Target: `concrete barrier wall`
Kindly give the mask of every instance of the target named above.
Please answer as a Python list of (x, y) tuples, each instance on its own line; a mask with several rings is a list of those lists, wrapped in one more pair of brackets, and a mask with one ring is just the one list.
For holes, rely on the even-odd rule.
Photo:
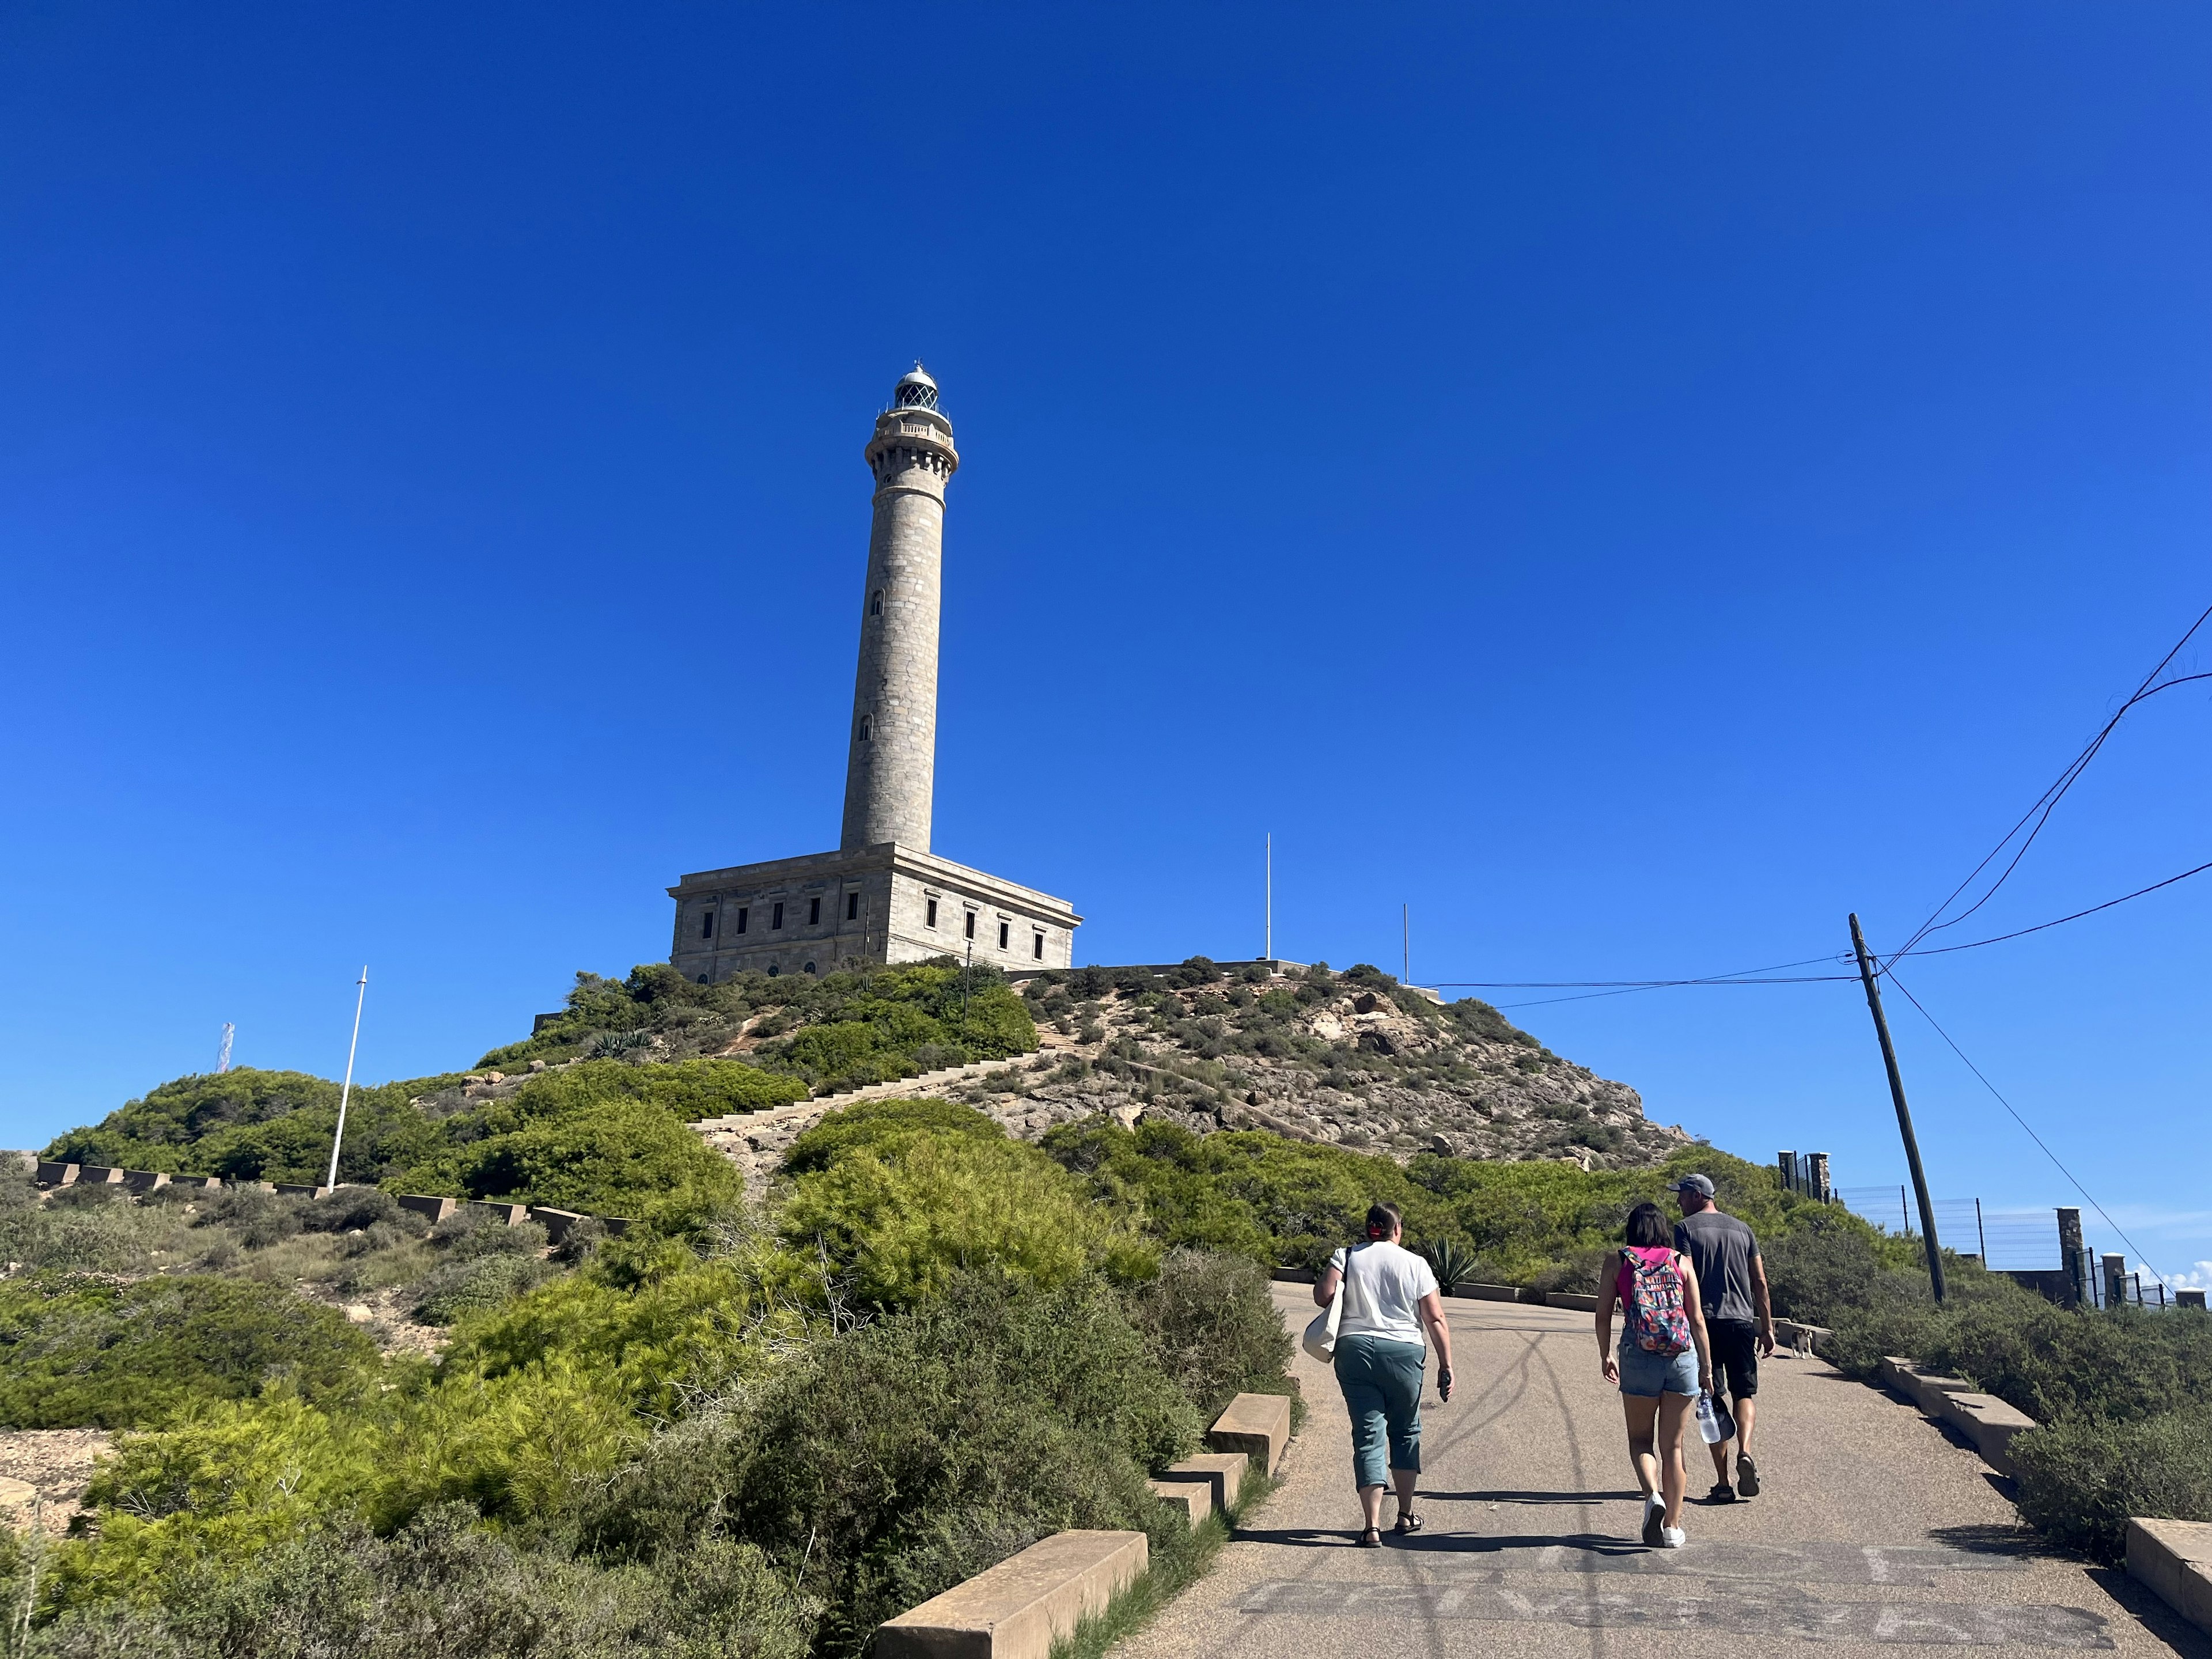
[(2126, 1569), (2130, 1576), (2144, 1583), (2183, 1617), (2207, 1633), (2212, 1633), (2212, 1523), (2136, 1517), (2129, 1522), (2125, 1544)]
[[(312, 1200), (327, 1196), (334, 1188), (302, 1183), (273, 1183), (264, 1181), (228, 1181), (212, 1176), (183, 1175), (36, 1159), (31, 1170), (36, 1185), (46, 1190), (75, 1184), (115, 1184), (139, 1196), (169, 1184), (213, 1192), (228, 1187), (252, 1188)], [(402, 1208), (427, 1217), (434, 1225), (463, 1207), (482, 1212), (501, 1224), (513, 1226), (530, 1218), (546, 1226), (550, 1240), (557, 1243), (582, 1219), (599, 1220), (611, 1236), (619, 1237), (633, 1224), (632, 1218), (589, 1215), (549, 1206), (466, 1200), (437, 1195), (401, 1194), (395, 1197)]]
[(1072, 1637), (1079, 1620), (1103, 1613), (1114, 1596), (1134, 1583), (1148, 1566), (1148, 1539), (1136, 1531), (1069, 1531), (1047, 1538), (959, 1585), (883, 1624), (876, 1633), (872, 1651), (877, 1659), (1048, 1659), (1054, 1644)]

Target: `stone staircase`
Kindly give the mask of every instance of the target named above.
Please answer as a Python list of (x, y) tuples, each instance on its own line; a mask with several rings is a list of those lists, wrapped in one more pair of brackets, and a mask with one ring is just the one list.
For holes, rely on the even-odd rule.
[(866, 1101), (938, 1094), (949, 1087), (1027, 1064), (1032, 1056), (1018, 1056), (1012, 1059), (985, 1060), (888, 1082), (870, 1085), (769, 1110), (730, 1115), (694, 1122), (690, 1127), (712, 1146), (738, 1164), (745, 1176), (749, 1188), (757, 1186), (756, 1176), (776, 1164), (793, 1139), (835, 1109)]

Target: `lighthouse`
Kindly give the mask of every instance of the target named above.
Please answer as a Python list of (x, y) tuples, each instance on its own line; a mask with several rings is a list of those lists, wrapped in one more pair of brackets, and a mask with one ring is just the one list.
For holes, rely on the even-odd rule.
[(818, 974), (949, 956), (1018, 973), (1072, 966), (1073, 931), (1082, 921), (1067, 901), (938, 856), (931, 848), (946, 488), (960, 463), (937, 382), (918, 364), (897, 381), (862, 452), (872, 485), (868, 552), (861, 592), (845, 796), (838, 850), (693, 872), (666, 890), (676, 904), (672, 963), (690, 979), (710, 984), (743, 971)]

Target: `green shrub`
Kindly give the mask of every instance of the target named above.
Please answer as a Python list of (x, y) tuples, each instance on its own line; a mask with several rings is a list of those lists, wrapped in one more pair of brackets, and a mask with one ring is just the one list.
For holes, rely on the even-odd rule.
[(1195, 1445), (1201, 1425), (1189, 1401), (1153, 1360), (1113, 1297), (1093, 1280), (1043, 1291), (1012, 1290), (994, 1277), (960, 1279), (939, 1302), (871, 1323), (818, 1347), (776, 1377), (750, 1413), (671, 1432), (612, 1487), (588, 1534), (607, 1550), (656, 1560), (726, 1522), (829, 1605), (819, 1650), (832, 1656), (856, 1654), (876, 1624), (1052, 1532), (1069, 1528), (1165, 1528), (1144, 1476)]
[(1126, 1297), (1127, 1315), (1157, 1364), (1175, 1381), (1208, 1425), (1239, 1392), (1295, 1394), (1296, 1385), (1286, 1374), (1293, 1347), (1272, 1298), (1268, 1273), (1246, 1257), (1181, 1247), (1165, 1254), (1156, 1278), (1133, 1287)]
[(634, 1218), (661, 1205), (692, 1206), (733, 1201), (742, 1194), (742, 1181), (733, 1165), (707, 1146), (686, 1125), (696, 1115), (714, 1115), (793, 1097), (798, 1085), (732, 1061), (705, 1060), (636, 1066), (617, 1061), (591, 1061), (527, 1082), (513, 1095), (447, 1120), (444, 1148), (392, 1179), (404, 1190), (463, 1194), (477, 1199), (531, 1203)]
[(332, 1310), (307, 1301), (287, 1287), (258, 1281), (193, 1275), (166, 1276), (125, 1284), (43, 1275), (0, 1283), (0, 1422), (16, 1428), (136, 1428), (158, 1423), (190, 1401), (248, 1397), (277, 1380), (315, 1399), (344, 1396), (361, 1389), (378, 1360), (375, 1345)]
[(2008, 1449), (2017, 1470), (2018, 1502), (2024, 1516), (2054, 1540), (2116, 1565), (2123, 1558), (2127, 1519), (2135, 1516), (2212, 1522), (2212, 1413), (2203, 1406), (2201, 1395), (2193, 1408), (2120, 1422), (2081, 1419), (2057, 1423), (2017, 1436)]
[(653, 1653), (690, 1659), (805, 1659), (817, 1610), (775, 1573), (756, 1547), (709, 1538), (655, 1571), (604, 1567), (485, 1529), (465, 1505), (432, 1508), (387, 1540), (346, 1521), (312, 1528), (261, 1553), (234, 1574), (200, 1572), (175, 1585), (157, 1611), (106, 1602), (81, 1609), (36, 1634), (29, 1654), (40, 1659), (615, 1659)]
[[(304, 1073), (241, 1067), (223, 1074), (186, 1077), (163, 1084), (111, 1114), (97, 1126), (76, 1129), (55, 1139), (42, 1157), (173, 1172), (189, 1170), (242, 1180), (319, 1182), (326, 1172), (341, 1085)], [(411, 1097), (461, 1080), (454, 1075), (353, 1089), (338, 1173), (344, 1182), (374, 1182), (395, 1165), (415, 1160), (437, 1140), (436, 1125), (408, 1103)]]
[(974, 1109), (933, 1103), (876, 1102), (831, 1115), (817, 1140), (802, 1138), (791, 1150), (805, 1164), (778, 1219), (784, 1238), (800, 1250), (820, 1249), (849, 1277), (855, 1294), (879, 1307), (900, 1307), (939, 1294), (957, 1272), (987, 1272), (1039, 1287), (1063, 1285), (1100, 1267), (1128, 1278), (1150, 1272), (1152, 1254), (1128, 1228), (1086, 1201), (1078, 1182), (1037, 1150), (1012, 1139)]
[(556, 1270), (532, 1256), (503, 1254), (463, 1257), (439, 1265), (419, 1285), (412, 1316), (421, 1322), (435, 1326), (454, 1325), (465, 1318), (498, 1310), (549, 1279)]
[(639, 1065), (609, 1060), (588, 1061), (527, 1079), (508, 1100), (486, 1110), (487, 1121), (525, 1121), (565, 1115), (580, 1109), (626, 1099), (653, 1104), (683, 1122), (766, 1109), (805, 1098), (806, 1090), (798, 1081), (730, 1058), (705, 1058)]

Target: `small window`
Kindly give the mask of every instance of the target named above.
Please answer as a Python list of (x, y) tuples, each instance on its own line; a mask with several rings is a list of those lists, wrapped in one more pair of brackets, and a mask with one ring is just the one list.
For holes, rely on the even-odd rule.
[(872, 596), (869, 612), (871, 616), (880, 617), (883, 613), (883, 591), (878, 588)]
[(1008, 948), (1010, 933), (1010, 924), (1002, 921), (999, 927), (998, 948), (1003, 951)]
[(845, 918), (848, 921), (857, 920), (860, 895), (856, 890), (847, 894)]
[(808, 961), (804, 964), (805, 972), (811, 975), (818, 974), (817, 963), (812, 961)]
[(736, 911), (735, 933), (740, 935), (744, 934), (748, 931), (749, 907), (741, 907)]
[(714, 914), (710, 908), (702, 914), (701, 938), (711, 939), (714, 935)]
[(1041, 933), (1033, 934), (1033, 958), (1040, 961), (1043, 960), (1044, 953), (1045, 936)]
[(965, 913), (964, 924), (964, 937), (972, 940), (975, 936), (976, 913), (970, 909)]
[(872, 718), (864, 715), (860, 722), (858, 735), (860, 741), (866, 742), (872, 740)]
[[(810, 899), (809, 926), (819, 925), (821, 914), (821, 899), (817, 896)], [(807, 971), (813, 971), (811, 963)]]
[(926, 926), (933, 929), (938, 926), (938, 915), (939, 904), (937, 899), (932, 898), (927, 901)]
[(772, 978), (778, 976), (780, 971), (778, 964), (771, 961), (767, 969), (767, 975)]
[(771, 922), (771, 930), (779, 930), (783, 927), (785, 905), (782, 902), (777, 902), (773, 907)]

